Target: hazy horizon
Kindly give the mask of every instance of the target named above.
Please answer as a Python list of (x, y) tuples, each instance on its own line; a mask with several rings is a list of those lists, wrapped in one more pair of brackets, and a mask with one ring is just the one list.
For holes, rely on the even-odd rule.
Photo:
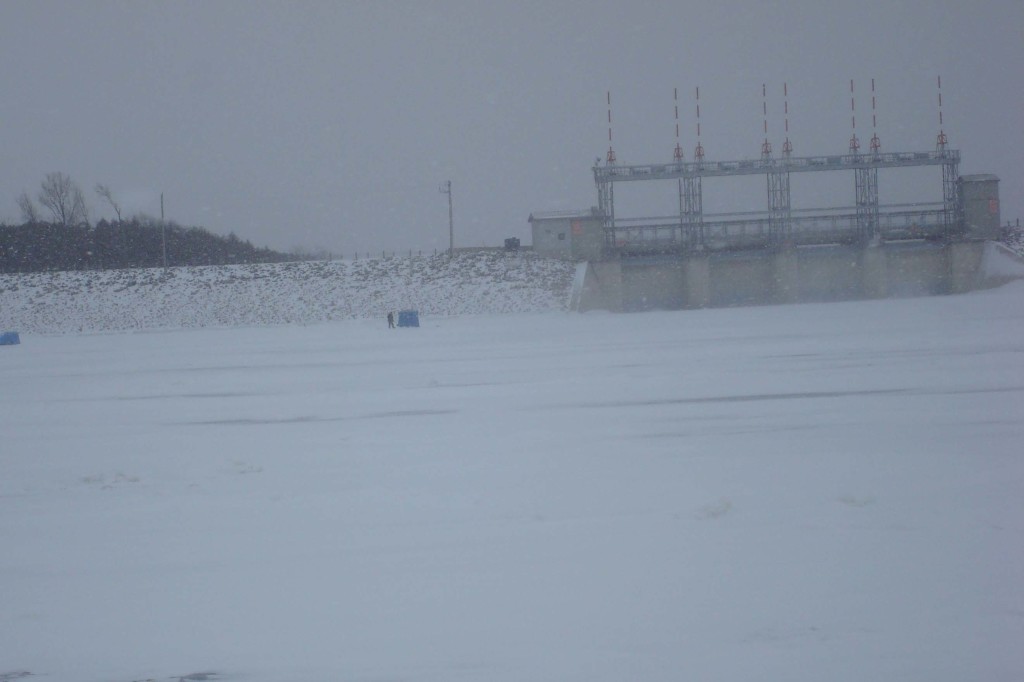
[[(586, 208), (597, 202), (590, 166), (607, 151), (606, 91), (611, 91), (615, 150), (621, 163), (669, 162), (676, 142), (673, 91), (678, 87), (680, 142), (688, 159), (696, 142), (694, 88), (701, 87), (701, 141), (709, 159), (757, 158), (763, 137), (761, 84), (767, 84), (769, 140), (780, 151), (784, 135), (782, 83), (789, 85), (789, 135), (797, 155), (844, 153), (850, 136), (849, 81), (856, 82), (857, 132), (865, 148), (871, 136), (871, 78), (876, 82), (877, 128), (885, 152), (933, 150), (939, 130), (936, 77), (942, 76), (944, 128), (952, 148), (962, 150), (961, 174), (993, 173), (1001, 177), (1002, 218), (1013, 221), (1024, 213), (1024, 173), (1018, 163), (1024, 143), (1019, 117), (1024, 97), (1024, 4), (1016, 0), (987, 1), (980, 8), (952, 2), (882, 2), (836, 5), (801, 0), (771, 4), (742, 1), (687, 7), (657, 2), (533, 2), (486, 5), (450, 0), (369, 3), (163, 2), (12, 2), (0, 5), (0, 52), (4, 101), (0, 106), (0, 221), (19, 222), (18, 193), (36, 194), (46, 172), (66, 172), (86, 191), (92, 221), (114, 215), (92, 191), (96, 183), (108, 184), (126, 214), (159, 215), (159, 195), (164, 194), (168, 219), (282, 250), (368, 251), (448, 248), (448, 204), (438, 185), (453, 181), (456, 246), (498, 245), (507, 236), (529, 241), (527, 218), (532, 211)], [(881, 202), (942, 199), (938, 169), (880, 174)], [(853, 178), (794, 178), (793, 207), (853, 203)], [(761, 208), (763, 178), (748, 182), (705, 183), (705, 211)], [(640, 214), (672, 209), (674, 190), (661, 186), (621, 192), (622, 211)]]

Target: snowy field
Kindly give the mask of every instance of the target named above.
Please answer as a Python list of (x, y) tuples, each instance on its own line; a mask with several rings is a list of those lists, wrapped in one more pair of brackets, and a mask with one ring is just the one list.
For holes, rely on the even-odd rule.
[(423, 317), (421, 329), (387, 330), (381, 320), (340, 320), (305, 326), (22, 336), (22, 345), (0, 348), (0, 680), (127, 682), (136, 680), (606, 682), (673, 680), (850, 682), (1024, 680), (1024, 281), (995, 290), (951, 297), (623, 315), (546, 313)]

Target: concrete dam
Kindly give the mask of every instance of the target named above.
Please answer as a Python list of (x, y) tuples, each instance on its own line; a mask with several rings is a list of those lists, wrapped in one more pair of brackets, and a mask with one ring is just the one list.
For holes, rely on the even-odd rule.
[(950, 243), (888, 242), (868, 247), (837, 244), (790, 248), (772, 252), (764, 250), (738, 250), (684, 254), (654, 254), (638, 257), (602, 259), (580, 263), (571, 306), (578, 311), (599, 309), (619, 312), (826, 301), (961, 293), (1006, 281), (986, 275), (984, 261), (998, 254), (996, 244), (980, 241)]
[[(731, 161), (707, 160), (699, 140), (691, 161), (684, 160), (678, 141), (672, 163), (620, 165), (610, 144), (604, 163), (599, 158), (592, 169), (597, 190), (597, 205), (588, 210), (539, 213), (529, 216), (535, 252), (578, 262), (571, 306), (578, 310), (639, 311), (961, 293), (997, 283), (986, 273), (985, 263), (1000, 255), (996, 243), (1001, 231), (998, 179), (995, 175), (959, 175), (960, 151), (949, 148), (945, 134), (940, 131), (933, 151), (883, 152), (876, 134), (865, 151), (854, 132), (847, 154), (795, 157), (788, 139), (777, 157), (766, 138), (760, 158)], [(703, 211), (704, 184), (744, 176), (763, 176), (768, 203), (765, 210), (713, 214)], [(793, 209), (789, 181), (794, 174), (853, 175), (854, 204), (850, 206)], [(879, 200), (879, 169), (889, 177), (905, 169), (935, 168), (939, 200), (883, 205)], [(654, 217), (623, 217), (616, 212), (616, 189), (638, 183), (668, 186), (677, 194), (678, 214)]]

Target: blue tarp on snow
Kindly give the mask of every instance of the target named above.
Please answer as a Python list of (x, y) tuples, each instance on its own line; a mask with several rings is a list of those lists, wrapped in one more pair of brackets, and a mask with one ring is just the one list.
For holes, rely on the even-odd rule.
[(400, 312), (399, 310), (397, 326), (400, 327), (419, 327), (418, 311), (412, 310), (405, 310)]

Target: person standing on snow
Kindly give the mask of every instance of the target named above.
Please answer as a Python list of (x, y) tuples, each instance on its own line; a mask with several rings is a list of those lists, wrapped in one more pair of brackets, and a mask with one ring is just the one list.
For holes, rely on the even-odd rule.
[(394, 313), (390, 311), (387, 314), (387, 319), (389, 328), (395, 328), (394, 317)]

